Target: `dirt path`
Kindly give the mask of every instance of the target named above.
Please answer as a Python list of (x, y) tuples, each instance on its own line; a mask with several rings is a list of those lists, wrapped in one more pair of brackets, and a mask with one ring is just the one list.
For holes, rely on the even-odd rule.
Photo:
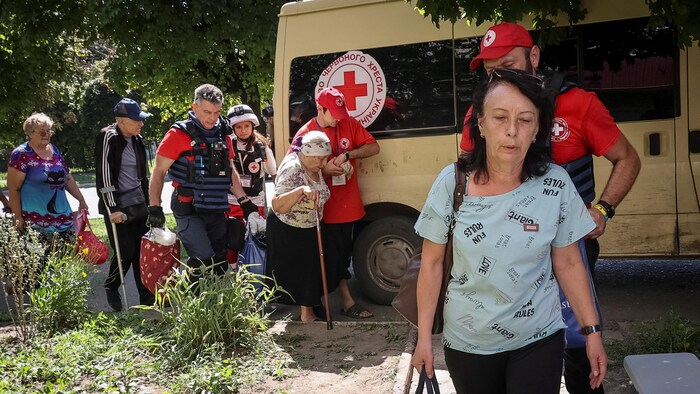
[(273, 330), (277, 336), (277, 341), (284, 349), (283, 357), (289, 358), (290, 364), (284, 372), (285, 377), (281, 379), (270, 378), (242, 392), (247, 394), (270, 393), (336, 393), (351, 394), (388, 393), (392, 392), (400, 356), (404, 349), (409, 328), (408, 324), (358, 323), (335, 322), (333, 330), (327, 330), (325, 322), (306, 324), (295, 322), (278, 322)]

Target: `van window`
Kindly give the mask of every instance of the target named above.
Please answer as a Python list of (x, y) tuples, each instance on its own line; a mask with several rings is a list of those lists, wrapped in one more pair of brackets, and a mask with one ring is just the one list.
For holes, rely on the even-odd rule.
[[(456, 119), (454, 104), (454, 77), (452, 56), (453, 52), (451, 40), (429, 42), (359, 50), (373, 57), (384, 71), (387, 91), (384, 106), (376, 119), (366, 127), (375, 137), (399, 136), (412, 129), (425, 129), (421, 132), (426, 134), (428, 128), (440, 128), (449, 127), (450, 132), (454, 131)], [(290, 136), (294, 135), (298, 129), (316, 114), (315, 102), (313, 95), (319, 76), (334, 60), (342, 56), (344, 52), (333, 53), (295, 58), (291, 63), (290, 76)], [(346, 94), (346, 101), (353, 99)]]
[(607, 107), (617, 122), (672, 118), (679, 115), (678, 66), (677, 62), (678, 52), (673, 29), (668, 27), (647, 28), (648, 18), (634, 19), (576, 26), (572, 28), (560, 28), (571, 34), (557, 45), (548, 45), (543, 48), (540, 69), (544, 72), (555, 70), (566, 73), (568, 79), (574, 81), (582, 88), (595, 92)]

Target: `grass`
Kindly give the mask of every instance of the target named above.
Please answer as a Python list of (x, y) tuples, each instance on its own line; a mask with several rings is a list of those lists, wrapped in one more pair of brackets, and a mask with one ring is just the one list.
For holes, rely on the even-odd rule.
[(631, 323), (624, 336), (624, 340), (616, 340), (606, 341), (606, 350), (611, 366), (620, 366), (627, 355), (640, 354), (648, 354), (690, 352), (700, 357), (700, 328), (693, 324), (689, 320), (674, 312), (670, 312), (669, 314), (661, 318), (649, 321)]
[[(56, 257), (52, 254), (41, 268), (39, 285), (28, 290), (29, 300), (25, 309), (7, 307), (12, 313), (2, 317), (17, 322), (17, 316), (24, 316), (32, 330), (18, 331), (16, 327), (4, 328), (0, 334), (0, 393), (129, 392), (152, 392), (235, 393), (268, 377), (280, 378), (288, 361), (279, 357), (280, 349), (268, 331), (270, 320), (265, 308), (273, 298), (277, 288), (266, 288), (256, 292), (255, 285), (262, 278), (244, 270), (219, 276), (206, 276), (197, 283), (198, 292), (193, 292), (187, 273), (175, 274), (157, 295), (158, 303), (151, 307), (137, 307), (118, 314), (90, 313), (86, 307), (86, 298), (90, 285), (86, 268), (70, 247), (67, 252)], [(24, 282), (5, 266), (22, 263), (25, 259), (0, 259), (3, 276), (16, 284)], [(22, 243), (23, 236), (3, 239), (2, 256), (13, 255)], [(2, 234), (17, 234), (9, 221), (4, 221)], [(95, 218), (95, 231), (107, 235), (103, 223)], [(28, 252), (43, 256), (43, 248), (27, 248)], [(7, 299), (4, 283), (0, 288), (3, 298)]]
[(279, 363), (274, 362), (277, 346), (264, 333), (255, 345), (254, 351), (231, 353), (220, 347), (212, 346), (190, 363), (178, 367), (168, 356), (168, 345), (158, 331), (158, 326), (141, 311), (134, 310), (117, 314), (98, 314), (79, 328), (50, 337), (38, 337), (26, 344), (14, 343), (8, 338), (1, 339), (0, 354), (0, 392), (27, 393), (35, 392), (50, 393), (75, 392), (203, 392), (232, 393), (267, 376), (274, 376), (280, 368)]

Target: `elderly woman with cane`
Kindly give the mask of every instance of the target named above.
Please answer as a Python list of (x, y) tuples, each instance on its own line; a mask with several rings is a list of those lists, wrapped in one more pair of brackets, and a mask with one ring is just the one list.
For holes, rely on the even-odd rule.
[(267, 264), (267, 273), (285, 290), (276, 301), (284, 304), (301, 305), (301, 321), (310, 322), (321, 319), (314, 314), (313, 308), (324, 293), (324, 286), (321, 269), (325, 267), (326, 293), (335, 289), (339, 281), (336, 271), (332, 264), (322, 267), (321, 249), (322, 245), (318, 243), (317, 224), (321, 218), (323, 206), (330, 196), (330, 192), (321, 175), (320, 171), (331, 151), (330, 142), (327, 136), (319, 131), (312, 131), (304, 136), (298, 150), (287, 155), (283, 160), (277, 172), (274, 194), (272, 198), (272, 211), (268, 214), (267, 225), (268, 257)]

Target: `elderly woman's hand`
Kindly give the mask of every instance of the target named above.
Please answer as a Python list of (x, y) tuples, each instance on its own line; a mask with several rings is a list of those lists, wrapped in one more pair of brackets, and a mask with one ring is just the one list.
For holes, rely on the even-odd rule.
[(307, 186), (303, 186), (299, 189), (301, 189), (301, 193), (297, 202), (298, 203), (306, 201), (311, 201), (316, 202), (318, 198), (318, 191), (311, 188), (311, 187)]
[(344, 174), (345, 172), (341, 165), (334, 160), (328, 160), (328, 161), (324, 166), (322, 170), (323, 176), (325, 177), (332, 176), (336, 176)]

